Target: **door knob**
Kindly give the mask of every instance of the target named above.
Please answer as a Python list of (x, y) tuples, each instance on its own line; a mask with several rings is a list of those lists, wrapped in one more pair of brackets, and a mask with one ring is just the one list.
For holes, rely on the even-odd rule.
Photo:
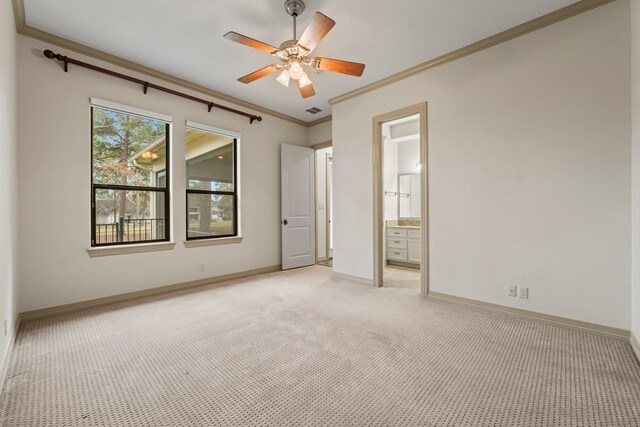
[(286, 219), (285, 220), (284, 218), (283, 223), (285, 226), (288, 224), (288, 220)]

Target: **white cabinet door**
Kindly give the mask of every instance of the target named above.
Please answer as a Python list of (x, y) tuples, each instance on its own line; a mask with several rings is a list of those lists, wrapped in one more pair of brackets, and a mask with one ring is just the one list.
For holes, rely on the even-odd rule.
[(409, 240), (408, 241), (408, 261), (411, 262), (420, 263), (421, 259), (420, 254), (421, 247), (420, 249), (420, 240), (417, 240), (411, 239)]

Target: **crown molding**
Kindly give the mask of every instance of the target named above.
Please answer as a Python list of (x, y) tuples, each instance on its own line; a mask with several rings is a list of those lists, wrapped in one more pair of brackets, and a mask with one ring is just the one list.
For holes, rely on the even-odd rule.
[[(17, 33), (38, 40), (54, 44), (60, 47), (137, 72), (161, 79), (167, 82), (217, 98), (250, 109), (306, 127), (310, 127), (333, 120), (331, 115), (309, 122), (248, 102), (189, 81), (99, 50), (29, 26), (26, 23), (24, 0), (12, 0)], [(514, 27), (497, 34), (420, 64), (329, 100), (330, 105), (334, 105), (352, 98), (388, 85), (424, 71), (456, 60), (495, 46), (612, 2), (616, 0), (581, 0), (573, 4)]]
[(329, 115), (324, 117), (307, 123), (307, 126), (310, 127), (314, 126), (331, 121), (332, 119), (332, 115)]
[(415, 66), (329, 100), (329, 104), (333, 105), (388, 85), (424, 71), (459, 59), (506, 42), (567, 19), (612, 2), (616, 0), (580, 0), (580, 1), (504, 31), (484, 39)]
[(140, 64), (125, 59), (59, 36), (28, 26), (26, 22), (24, 0), (12, 0), (17, 33), (21, 35), (52, 44), (102, 61), (153, 77), (157, 78), (178, 86), (204, 94), (265, 114), (303, 126), (309, 127), (311, 122), (307, 122), (262, 106), (222, 93), (212, 89)]

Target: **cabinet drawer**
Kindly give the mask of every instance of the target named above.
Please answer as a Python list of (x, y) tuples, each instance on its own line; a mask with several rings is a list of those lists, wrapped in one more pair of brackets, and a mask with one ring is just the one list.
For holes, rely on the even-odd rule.
[(411, 239), (420, 239), (421, 237), (421, 233), (419, 229), (411, 229), (413, 230), (408, 230), (408, 238)]
[(400, 249), (407, 249), (407, 239), (403, 238), (398, 238), (390, 236), (388, 236), (387, 239), (387, 247), (391, 249), (393, 248)]
[(406, 238), (407, 236), (407, 231), (406, 229), (392, 228), (387, 228), (387, 236), (392, 237), (399, 237)]
[(387, 252), (387, 259), (392, 260), (406, 261), (407, 259), (407, 251), (403, 249), (389, 249)]

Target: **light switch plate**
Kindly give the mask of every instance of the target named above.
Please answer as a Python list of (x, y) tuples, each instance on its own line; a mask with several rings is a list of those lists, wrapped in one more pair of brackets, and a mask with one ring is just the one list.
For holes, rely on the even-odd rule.
[(512, 297), (516, 297), (517, 295), (517, 286), (515, 285), (508, 285), (508, 296)]

